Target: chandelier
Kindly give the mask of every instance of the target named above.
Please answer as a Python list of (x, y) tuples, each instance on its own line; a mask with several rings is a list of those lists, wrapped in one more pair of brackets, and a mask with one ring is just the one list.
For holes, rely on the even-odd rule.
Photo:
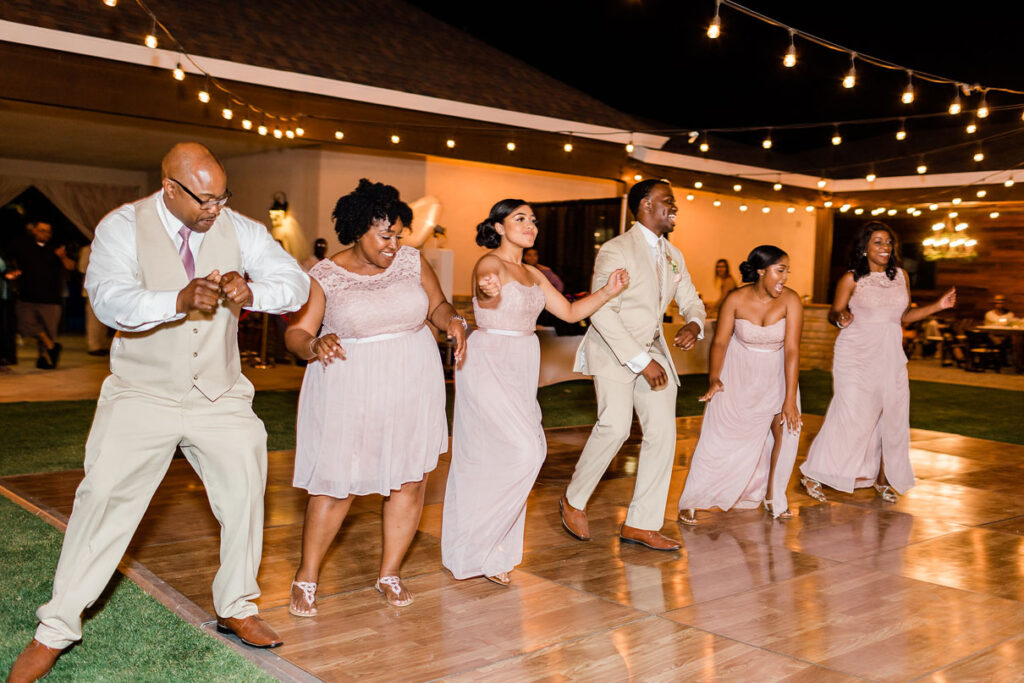
[(957, 221), (958, 216), (956, 212), (951, 212), (947, 220), (934, 223), (931, 227), (932, 235), (922, 240), (923, 256), (926, 260), (932, 261), (942, 259), (970, 259), (977, 256), (976, 246), (978, 242), (967, 234), (968, 223), (964, 221)]

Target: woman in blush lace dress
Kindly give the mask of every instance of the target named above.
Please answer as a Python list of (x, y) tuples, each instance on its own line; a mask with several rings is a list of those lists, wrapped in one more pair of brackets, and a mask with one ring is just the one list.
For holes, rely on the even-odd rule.
[(853, 241), (848, 271), (839, 281), (828, 320), (841, 329), (835, 344), (833, 371), (834, 393), (823, 424), (801, 468), (803, 484), (811, 497), (824, 502), (823, 484), (847, 493), (871, 485), (885, 502), (894, 502), (915, 484), (909, 453), (909, 386), (906, 357), (902, 344), (902, 328), (956, 304), (955, 287), (930, 305), (910, 308), (910, 291), (906, 272), (899, 266), (896, 239), (889, 226), (875, 220), (860, 228)]
[(311, 296), (285, 333), (289, 350), (308, 361), (298, 405), (294, 485), (309, 491), (303, 532), (301, 561), (291, 588), (289, 612), (306, 618), (316, 614), (316, 592), (321, 563), (356, 496), (375, 493), (383, 496), (383, 546), (377, 588), (392, 606), (407, 606), (413, 599), (399, 577), (401, 562), (416, 532), (422, 509), (426, 478), (448, 446), (444, 382), (439, 351), (427, 321), (456, 340), (456, 360), (461, 360), (465, 350), (465, 323), (445, 299), (435, 273), (417, 250), (397, 244), (406, 208), (394, 187), (362, 180), (356, 190), (338, 200), (333, 216), (340, 243), (353, 246), (317, 263), (311, 270)]
[(710, 356), (709, 389), (700, 400), (708, 402), (698, 442), (678, 505), (681, 524), (697, 525), (696, 510), (717, 507), (722, 510), (764, 507), (776, 518), (790, 518), (786, 491), (795, 461), (801, 424), (798, 383), (799, 349), (803, 312), (799, 296), (786, 286), (790, 268), (788, 255), (776, 246), (764, 245), (755, 248), (740, 266), (743, 281), (750, 284), (730, 292), (722, 303)]
[(478, 329), (470, 337), (465, 365), (457, 371), (452, 456), (444, 503), (442, 539), (442, 561), (456, 579), (482, 576), (507, 587), (511, 571), (522, 559), (526, 501), (546, 455), (546, 441), (541, 422), (541, 411), (536, 399), (540, 359), (539, 343), (534, 333), (537, 316), (544, 309), (569, 323), (584, 319), (624, 289), (629, 281), (625, 270), (615, 271), (602, 289), (570, 304), (537, 268), (522, 263), (523, 250), (533, 246), (537, 233), (536, 219), (530, 206), (521, 199), (504, 199), (493, 206), (487, 219), (478, 225), (476, 242), (492, 250), (478, 261), (474, 270), (474, 311)]

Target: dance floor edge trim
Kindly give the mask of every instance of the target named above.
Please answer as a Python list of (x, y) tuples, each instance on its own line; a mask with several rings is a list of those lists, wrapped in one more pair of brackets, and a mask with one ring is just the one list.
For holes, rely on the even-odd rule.
[[(268, 674), (282, 681), (306, 683), (321, 680), (295, 664), (279, 656), (271, 650), (254, 648), (244, 645), (236, 636), (227, 636), (218, 632), (214, 626), (216, 618), (200, 607), (150, 570), (143, 564), (125, 554), (118, 566), (118, 571), (137, 585), (145, 592), (178, 617), (228, 646), (240, 655)], [(23, 496), (0, 484), (0, 494), (28, 512), (45, 521), (63, 534), (67, 527), (68, 518), (58, 511), (29, 497)]]

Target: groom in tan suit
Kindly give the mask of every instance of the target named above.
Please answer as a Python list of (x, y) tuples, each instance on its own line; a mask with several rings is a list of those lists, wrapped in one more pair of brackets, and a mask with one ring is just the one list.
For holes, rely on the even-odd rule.
[(706, 311), (691, 281), (680, 251), (668, 242), (667, 236), (675, 227), (676, 203), (669, 183), (652, 179), (636, 183), (628, 194), (628, 206), (637, 220), (629, 231), (603, 244), (595, 262), (592, 290), (602, 287), (615, 269), (624, 267), (630, 274), (630, 286), (591, 317), (592, 324), (577, 352), (575, 370), (594, 377), (598, 406), (598, 420), (576, 466), (571, 482), (559, 503), (564, 528), (579, 541), (591, 539), (585, 505), (615, 455), (629, 435), (634, 408), (644, 431), (634, 495), (619, 535), (622, 541), (637, 543), (656, 550), (675, 551), (681, 545), (661, 534), (675, 451), (676, 434), (675, 407), (678, 378), (662, 328), (663, 314), (674, 297), (686, 322), (675, 335), (674, 345), (688, 351), (702, 337)]

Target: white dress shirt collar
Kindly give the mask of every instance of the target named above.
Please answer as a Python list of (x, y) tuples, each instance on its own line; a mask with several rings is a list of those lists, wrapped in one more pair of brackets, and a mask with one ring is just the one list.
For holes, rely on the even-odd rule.
[(661, 237), (638, 221), (634, 224), (641, 228), (640, 232), (644, 237), (649, 247), (653, 249), (658, 249)]
[[(172, 240), (176, 248), (180, 248), (181, 242), (181, 238), (179, 233), (180, 229), (184, 224), (171, 213), (165, 203), (164, 196), (164, 192), (162, 189), (157, 193), (158, 197), (156, 203), (158, 215), (168, 235)], [(194, 254), (205, 233), (198, 233), (194, 231), (189, 231), (189, 242)]]

